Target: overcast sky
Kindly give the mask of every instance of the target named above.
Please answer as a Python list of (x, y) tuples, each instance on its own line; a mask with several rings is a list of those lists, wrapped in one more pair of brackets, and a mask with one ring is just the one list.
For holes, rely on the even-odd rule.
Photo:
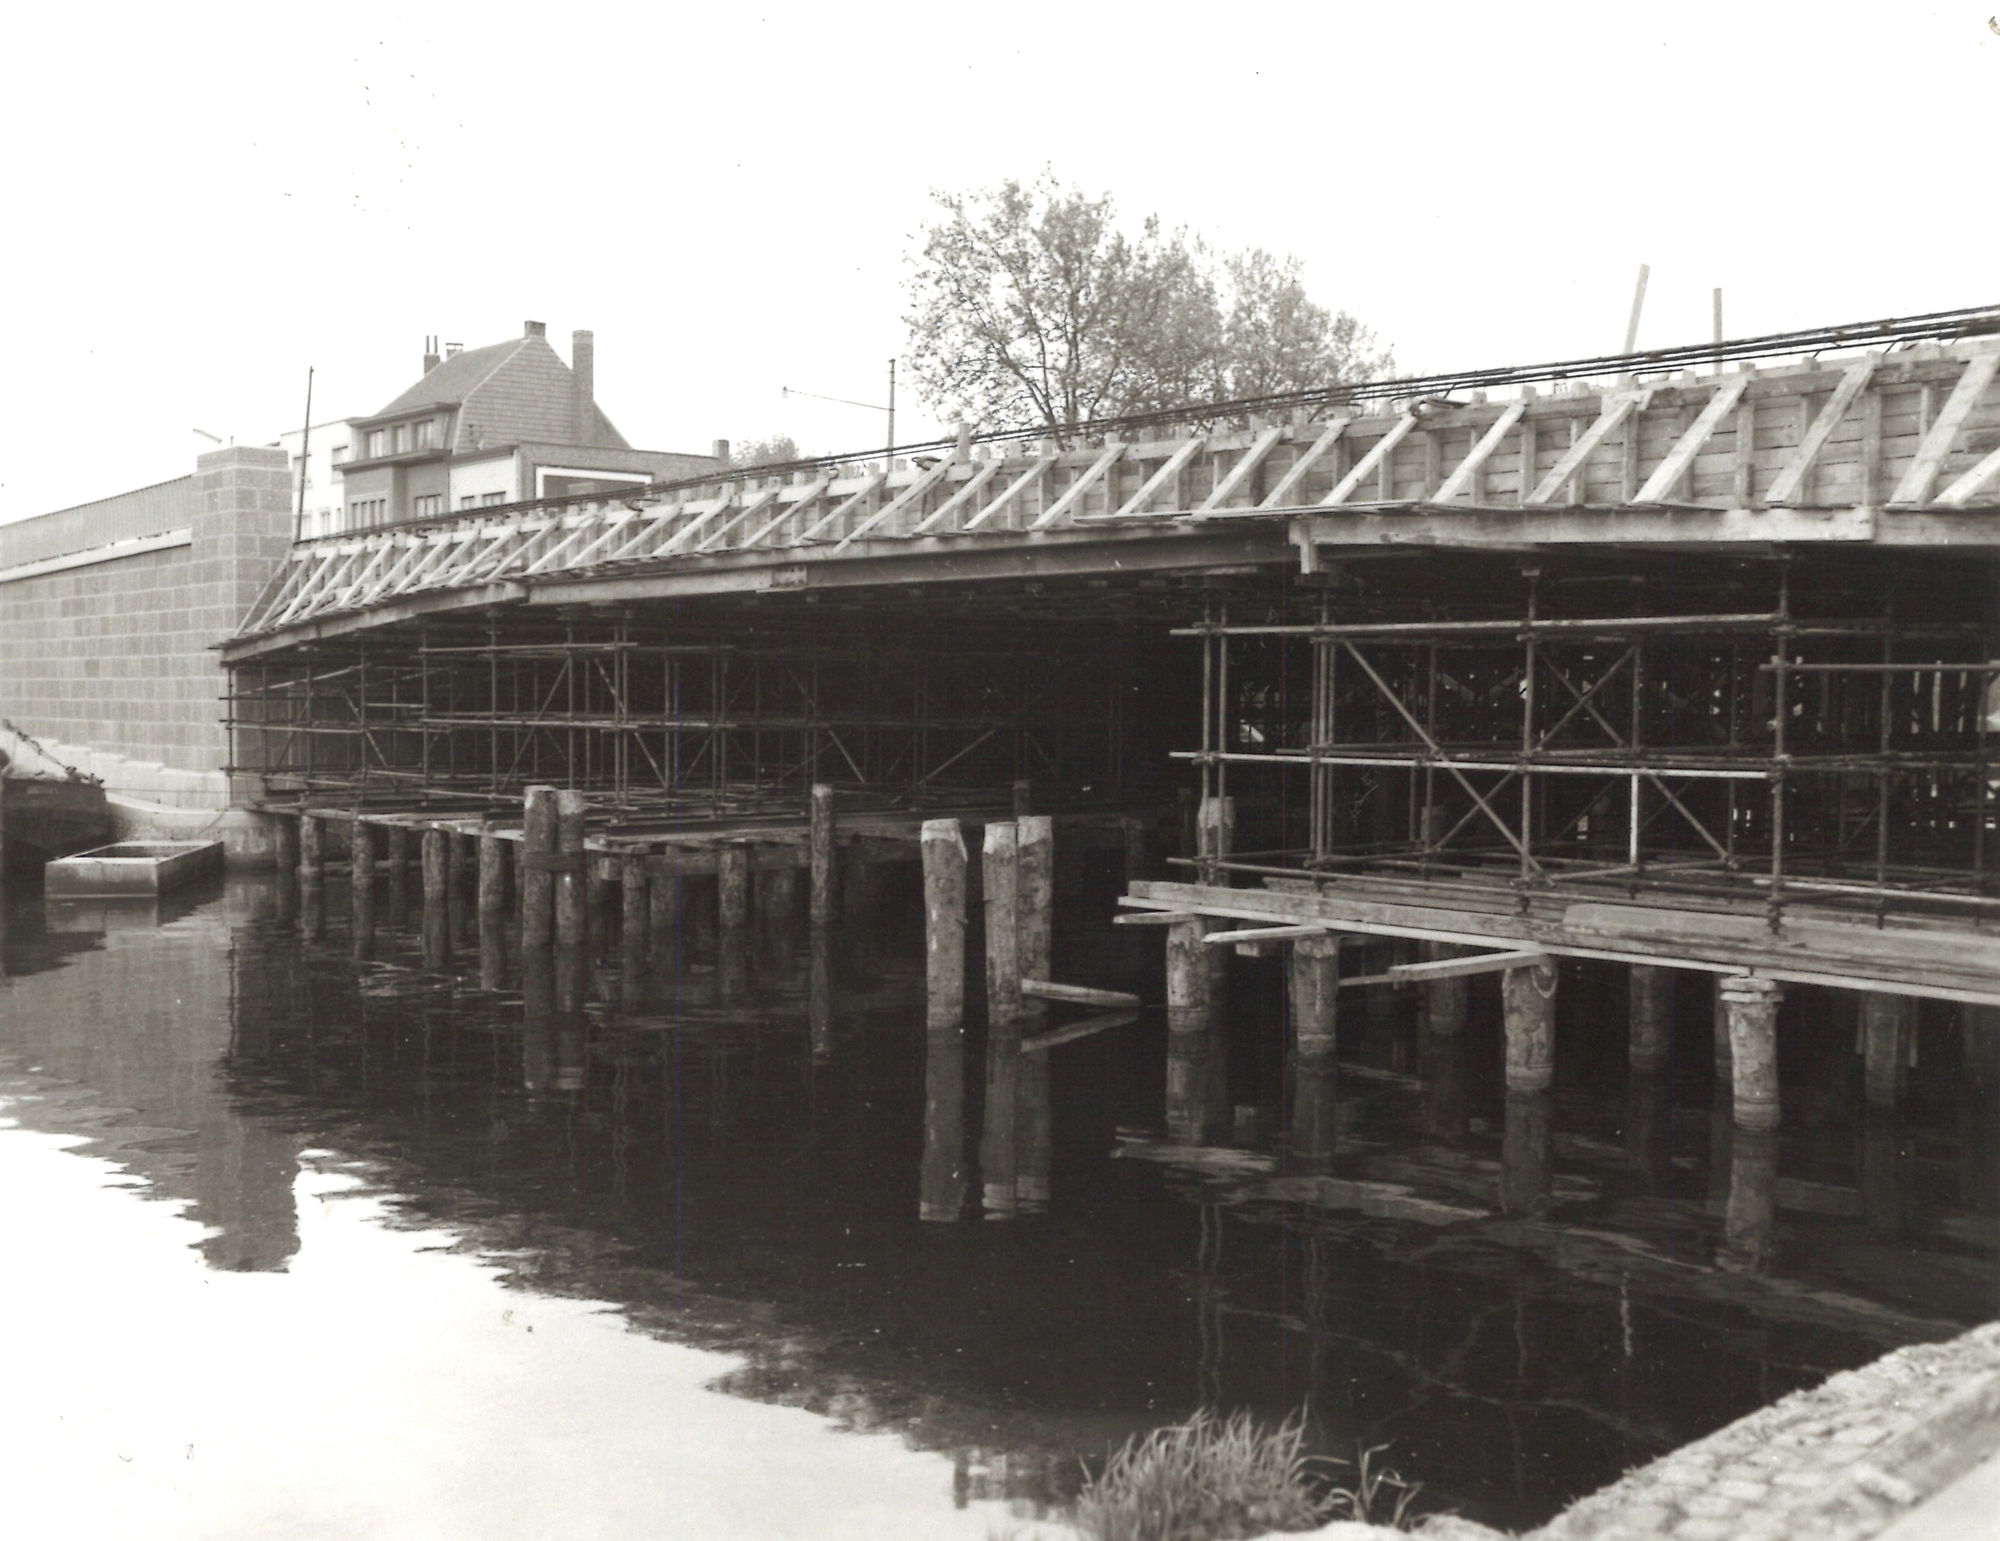
[[(996, 7), (505, 6), (380, 8), (32, 7), (9, 18), (9, 87), (1, 100), (12, 365), (5, 370), (0, 519), (42, 512), (187, 472), (206, 439), (266, 442), (301, 419), (307, 365), (317, 367), (315, 418), (371, 413), (416, 378), (427, 333), (476, 347), (542, 319), (564, 356), (573, 327), (596, 331), (599, 400), (633, 444), (676, 450), (788, 431), (813, 452), (880, 442), (879, 416), (780, 396), (780, 386), (877, 401), (902, 336), (904, 266), (936, 188), (971, 189), (1053, 165), (1061, 177), (1229, 247), (1297, 253), (1317, 299), (1358, 315), (1417, 370), (1563, 358), (1619, 345), (1638, 263), (1652, 265), (1641, 345), (1705, 339), (1711, 287), (1722, 286), (1732, 335), (2000, 300), (2000, 25), (1978, 4), (1368, 5), (1097, 7), (1073, 3)], [(937, 426), (906, 394), (899, 438)]]

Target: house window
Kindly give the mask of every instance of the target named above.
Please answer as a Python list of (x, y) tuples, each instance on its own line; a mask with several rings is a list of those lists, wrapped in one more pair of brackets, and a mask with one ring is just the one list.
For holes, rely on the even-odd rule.
[(506, 494), (502, 492), (490, 492), (483, 495), (480, 501), (482, 506), (496, 506), (502, 504), (506, 501)]
[(385, 429), (368, 430), (366, 442), (368, 458), (378, 458), (388, 452), (388, 437)]
[(477, 500), (474, 495), (466, 494), (460, 497), (458, 506), (461, 510), (473, 508), (476, 504)]
[(394, 443), (395, 453), (405, 453), (409, 447), (409, 424), (399, 424), (394, 431)]
[(434, 493), (415, 496), (413, 500), (413, 512), (416, 517), (421, 518), (436, 516), (442, 512), (443, 495)]
[(416, 449), (426, 449), (432, 446), (434, 421), (428, 419), (417, 422), (413, 427), (413, 444)]
[(383, 523), (386, 513), (386, 498), (355, 499), (348, 504), (350, 528), (363, 528)]
[(330, 454), (331, 463), (335, 465), (343, 464), (346, 460), (348, 447), (344, 445), (336, 445), (331, 449)]

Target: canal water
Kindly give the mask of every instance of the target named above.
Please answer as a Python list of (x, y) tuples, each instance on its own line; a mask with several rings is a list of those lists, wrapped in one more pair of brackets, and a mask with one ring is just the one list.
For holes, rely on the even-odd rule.
[[(914, 873), (889, 868), (879, 908), (818, 945), (782, 916), (745, 941), (676, 934), (645, 967), (619, 965), (615, 922), (597, 958), (523, 970), (512, 940), (461, 912), (426, 928), (407, 894), (385, 888), (373, 937), (358, 945), (338, 878), (320, 910), (271, 877), (230, 877), (162, 908), (8, 898), (0, 1001), (0, 1221), (9, 1244), (0, 1427), (9, 1532), (42, 1536), (995, 1536), (1062, 1513), (1088, 1463), (1128, 1437), (1208, 1406), (1276, 1419), (1305, 1408), (1312, 1448), (1342, 1458), (1365, 1446), (1422, 1488), (1415, 1504), (1515, 1528), (1781, 1395), (1907, 1342), (1947, 1337), (2000, 1313), (2000, 1090), (1947, 1011), (1926, 1009), (1901, 1111), (1865, 1114), (1851, 1016), (1836, 996), (1796, 992), (1783, 1025), (1786, 1126), (1775, 1139), (1734, 1135), (1714, 1090), (1705, 990), (1683, 987), (1670, 1076), (1627, 1076), (1621, 977), (1565, 972), (1553, 1095), (1505, 1097), (1493, 981), (1477, 981), (1464, 1034), (1428, 1037), (1408, 998), (1343, 999), (1339, 1066), (1307, 1076), (1284, 1063), (1276, 962), (1234, 958), (1228, 1021), (1210, 1035), (1169, 1034), (1154, 1011), (1026, 1054), (975, 1019), (963, 1036), (926, 1034)], [(1104, 926), (1116, 890), (1105, 872), (1060, 897), (1058, 976), (1160, 996), (1160, 933)], [(1030, 1036), (1089, 1015), (1059, 1007)]]

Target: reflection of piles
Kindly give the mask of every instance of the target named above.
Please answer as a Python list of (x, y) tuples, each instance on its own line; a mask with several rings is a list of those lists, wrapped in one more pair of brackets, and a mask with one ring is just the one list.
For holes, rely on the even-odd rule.
[[(1581, 1290), (1640, 1289), (1654, 1297), (1751, 1309), (1759, 1318), (1843, 1331), (1889, 1345), (1957, 1331), (1954, 1321), (1756, 1272), (1769, 1255), (1769, 1222), (1778, 1192), (1774, 1164), (1755, 1159), (1732, 1165), (1732, 1196), (1724, 1226), (1724, 1272), (1663, 1252), (1646, 1240), (1609, 1229), (1508, 1216), (1498, 1210), (1497, 1196), (1541, 1192), (1543, 1204), (1590, 1198), (1596, 1187), (1576, 1178), (1547, 1174), (1546, 1151), (1517, 1156), (1525, 1171), (1451, 1150), (1425, 1150), (1422, 1162), (1381, 1162), (1382, 1170), (1401, 1170), (1405, 1180), (1277, 1175), (1274, 1158), (1246, 1151), (1180, 1146), (1127, 1138), (1121, 1141), (1118, 1156), (1158, 1162), (1189, 1177), (1197, 1203), (1223, 1206), (1243, 1218), (1370, 1245), (1395, 1262), (1439, 1266), (1476, 1277), (1509, 1278), (1524, 1257), (1536, 1259)], [(1418, 1186), (1458, 1188), (1484, 1199), (1477, 1205), (1426, 1197)], [(1521, 1125), (1523, 1144), (1547, 1123), (1530, 1119)], [(1409, 1233), (1411, 1223), (1432, 1231), (1427, 1238)]]

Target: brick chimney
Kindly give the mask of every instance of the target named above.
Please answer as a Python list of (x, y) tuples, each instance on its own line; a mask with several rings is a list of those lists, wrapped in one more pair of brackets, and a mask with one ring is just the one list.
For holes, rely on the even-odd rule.
[(426, 375), (438, 366), (441, 360), (438, 348), (438, 339), (434, 336), (426, 337), (426, 345), (423, 363), (423, 371)]
[(581, 445), (592, 444), (596, 437), (596, 417), (594, 397), (594, 336), (590, 330), (574, 330), (572, 336), (572, 382), (574, 421), (574, 442)]
[(544, 322), (533, 320), (526, 320), (524, 324), (524, 337), (546, 337), (546, 326)]

